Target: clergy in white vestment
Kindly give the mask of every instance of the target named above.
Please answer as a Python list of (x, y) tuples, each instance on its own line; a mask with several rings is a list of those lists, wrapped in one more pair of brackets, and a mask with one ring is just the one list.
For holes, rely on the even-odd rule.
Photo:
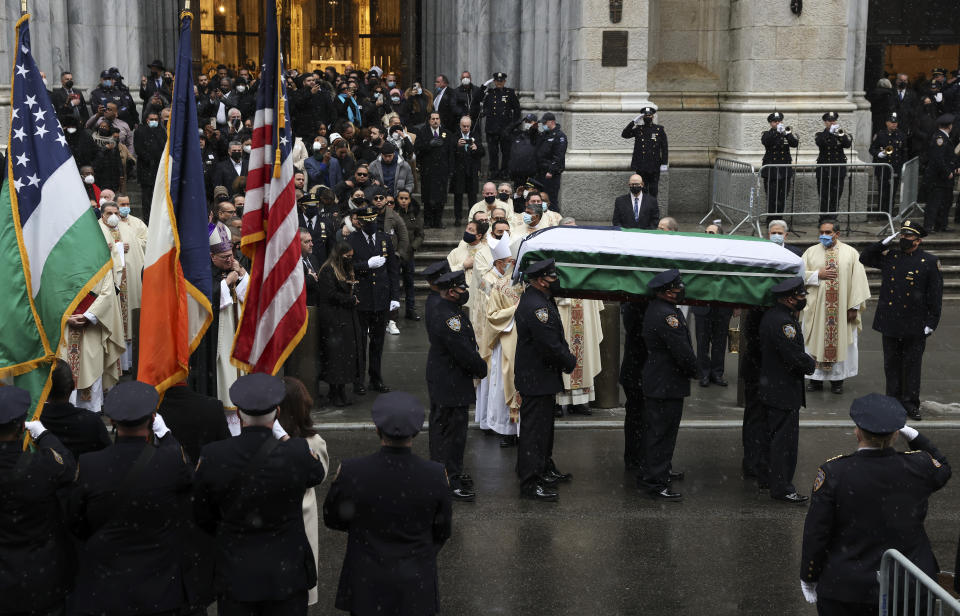
[(136, 328), (134, 311), (139, 309), (142, 295), (142, 277), (145, 242), (138, 237), (136, 229), (130, 224), (124, 224), (118, 204), (112, 201), (107, 201), (101, 207), (101, 215), (100, 224), (106, 240), (111, 249), (115, 273), (115, 283), (119, 293), (123, 321), (126, 350), (121, 360), (121, 369), (129, 370), (133, 362), (133, 339)]
[[(475, 278), (475, 257), (483, 242), (483, 235), (478, 232), (477, 222), (469, 221), (466, 226), (463, 236), (457, 247), (448, 253), (447, 260), (452, 271), (463, 270), (469, 288), (476, 288), (479, 278)], [(476, 295), (471, 293), (466, 306), (471, 323), (476, 328), (477, 322), (475, 318), (476, 312)]]
[(817, 362), (816, 370), (810, 378), (808, 390), (822, 390), (824, 380), (831, 380), (831, 391), (842, 394), (844, 379), (854, 376), (858, 373), (858, 334), (862, 327), (861, 312), (870, 293), (866, 274), (856, 249), (840, 241), (840, 230), (837, 221), (825, 220), (819, 226), (819, 242), (804, 251), (805, 280), (808, 293), (807, 304), (800, 317), (806, 350)]

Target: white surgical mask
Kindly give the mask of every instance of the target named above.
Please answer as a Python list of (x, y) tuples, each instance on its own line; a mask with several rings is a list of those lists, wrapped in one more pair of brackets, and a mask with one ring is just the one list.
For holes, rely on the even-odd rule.
[(243, 148), (244, 153), (249, 154), (251, 151), (251, 145), (244, 145)]
[(109, 227), (114, 228), (119, 225), (120, 219), (117, 214), (112, 214), (106, 219), (106, 223)]
[(314, 142), (312, 146), (313, 151), (317, 152), (323, 149), (323, 145), (322, 144), (318, 142)]
[(78, 128), (73, 127), (69, 127), (65, 129), (68, 134), (72, 134), (76, 133), (77, 129)]
[(463, 86), (469, 86), (471, 82), (470, 78), (465, 78), (462, 78), (461, 83)]
[(401, 99), (400, 98), (399, 96), (391, 96), (391, 101), (394, 103), (399, 103)]
[(239, 85), (235, 87), (238, 93), (242, 93), (245, 92), (246, 88), (247, 87), (243, 85)]
[(129, 206), (120, 206), (119, 209), (120, 214), (122, 218), (126, 218), (130, 215), (131, 209)]
[(525, 131), (529, 130), (532, 125), (532, 124), (528, 122), (524, 122), (523, 124), (522, 122), (522, 129)]
[(92, 175), (88, 175), (83, 178), (84, 183), (90, 185), (94, 184), (95, 180), (94, 176)]
[(417, 87), (416, 89), (416, 93), (419, 95), (423, 93), (423, 91), (421, 87)]
[(523, 222), (528, 225), (532, 225), (533, 219), (531, 214), (524, 212), (522, 215)]
[(155, 128), (159, 126), (159, 122), (155, 120), (152, 120), (148, 121), (148, 126), (151, 128)]
[(784, 235), (777, 233), (770, 234), (769, 239), (773, 242), (779, 245), (784, 245)]

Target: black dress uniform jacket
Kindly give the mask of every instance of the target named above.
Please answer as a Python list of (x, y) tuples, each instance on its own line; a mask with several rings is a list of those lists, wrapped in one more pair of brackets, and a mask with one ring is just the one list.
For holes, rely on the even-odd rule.
[[(762, 165), (775, 164), (789, 164), (793, 162), (790, 149), (799, 146), (799, 140), (795, 134), (782, 133), (772, 128), (762, 133), (761, 142), (765, 149), (765, 153), (762, 160)], [(763, 169), (763, 177), (787, 177), (793, 171), (787, 168)]]
[(78, 408), (68, 402), (47, 402), (44, 406), (41, 417), (42, 424), (71, 452), (75, 461), (83, 454), (101, 450), (112, 444), (107, 430), (100, 415), (86, 409)]
[[(111, 615), (148, 614), (181, 608), (186, 603), (181, 548), (179, 541), (180, 522), (188, 510), (185, 506), (190, 493), (192, 473), (185, 454), (172, 434), (168, 434), (155, 445), (139, 437), (118, 437), (113, 445), (103, 450), (81, 456), (77, 485), (70, 497), (68, 510), (74, 532), (83, 542), (73, 598), (76, 611), (81, 614), (107, 614)], [(120, 494), (121, 485), (146, 446), (157, 448), (135, 483), (130, 486), (125, 496)]]
[(552, 130), (547, 130), (541, 133), (539, 142), (537, 146), (537, 162), (540, 174), (550, 173), (554, 176), (562, 173), (565, 169), (565, 158), (568, 145), (567, 135), (558, 127)]
[(283, 600), (296, 592), (308, 590), (317, 584), (316, 564), (303, 527), (302, 501), (305, 490), (319, 484), (325, 476), (325, 469), (318, 455), (312, 452), (304, 439), (295, 438), (279, 443), (256, 468), (247, 468), (267, 438), (274, 439), (270, 427), (246, 426), (237, 437), (209, 444), (203, 448), (195, 477), (194, 509), (197, 522), (205, 531), (216, 535), (217, 551), (217, 582), (219, 590), (232, 600), (246, 602)]
[(653, 123), (647, 124), (642, 123), (638, 124), (631, 121), (622, 131), (622, 138), (635, 138), (634, 146), (631, 163), (631, 168), (643, 177), (650, 173), (659, 172), (660, 166), (668, 164), (668, 144), (666, 132), (661, 125)]
[(843, 150), (850, 147), (852, 143), (851, 137), (847, 134), (840, 136), (835, 133), (831, 133), (828, 129), (815, 134), (815, 144), (818, 146), (819, 152), (816, 162), (819, 164), (836, 163), (847, 163), (847, 158)]
[(699, 377), (699, 370), (685, 318), (678, 307), (660, 298), (655, 298), (650, 301), (643, 318), (642, 334), (647, 350), (647, 358), (643, 368), (642, 377), (644, 396), (648, 398), (669, 399), (683, 398), (690, 395), (689, 379)]
[(334, 216), (320, 211), (315, 215), (309, 218), (302, 212), (298, 214), (299, 226), (309, 231), (313, 242), (313, 253), (318, 268), (325, 262), (336, 240), (335, 236), (337, 228)]
[(382, 447), (378, 453), (362, 458), (344, 460), (323, 504), (324, 523), (328, 528), (349, 532), (347, 546), (338, 586), (335, 606), (358, 616), (419, 616), (437, 613), (439, 607), (436, 556), (451, 533), (452, 511), (449, 487), (442, 464), (417, 458), (409, 447)]
[(648, 305), (646, 300), (625, 302), (621, 305), (621, 313), (625, 334), (623, 356), (618, 381), (624, 389), (640, 389), (642, 385), (642, 372), (647, 356), (647, 350), (642, 334), (643, 319)]
[(198, 393), (185, 386), (176, 385), (167, 389), (158, 408), (158, 413), (162, 415), (164, 421), (193, 463), (198, 460), (202, 447), (208, 443), (231, 438), (222, 402), (217, 398)]
[(426, 371), (428, 388), (431, 403), (447, 407), (465, 406), (474, 402), (477, 396), (472, 379), (481, 379), (487, 375), (487, 365), (479, 354), (474, 331), (470, 320), (464, 315), (460, 306), (452, 301), (443, 298), (432, 307), (427, 324), (427, 329), (430, 346), (428, 354)]
[(954, 158), (954, 146), (948, 136), (942, 130), (938, 129), (933, 134), (928, 145), (928, 158), (924, 178), (930, 186), (948, 187), (952, 188), (954, 179), (949, 177), (956, 168), (956, 162)]
[(23, 453), (20, 441), (0, 442), (0, 556), (0, 614), (43, 612), (60, 605), (71, 583), (73, 572), (69, 539), (65, 533), (57, 494), (57, 490), (72, 483), (76, 475), (76, 464), (71, 454), (49, 429), (36, 442), (39, 451)]
[[(899, 129), (891, 131), (884, 129), (876, 134), (869, 149), (869, 152), (873, 158), (873, 163), (887, 163), (891, 165), (895, 173), (899, 174), (907, 154), (907, 148), (903, 135)], [(893, 147), (893, 153), (882, 158), (877, 155), (889, 146)]]
[[(366, 234), (359, 230), (347, 236), (346, 240), (354, 250), (353, 265), (357, 283), (358, 310), (372, 312), (387, 311), (391, 300), (399, 300), (400, 295), (399, 280), (399, 263), (390, 236), (378, 229), (373, 236), (373, 247), (369, 242)], [(373, 256), (382, 256), (386, 258), (386, 263), (377, 269), (369, 269), (368, 260)]]
[(881, 287), (872, 328), (884, 335), (900, 338), (923, 335), (925, 326), (935, 330), (940, 320), (943, 288), (942, 275), (937, 257), (918, 248), (911, 254), (907, 254), (894, 247), (884, 246), (881, 241), (865, 247), (859, 259), (864, 265), (881, 269)]
[(760, 323), (759, 331), (762, 363), (759, 390), (759, 399), (764, 404), (778, 409), (793, 410), (805, 405), (804, 382), (804, 375), (814, 373), (816, 366), (815, 360), (804, 351), (803, 334), (799, 323), (789, 308), (783, 304), (778, 302), (764, 313)]
[(824, 598), (857, 603), (877, 603), (879, 590), (877, 575), (883, 553), (888, 549), (897, 549), (934, 579), (939, 569), (923, 526), (929, 495), (942, 487), (950, 477), (951, 469), (946, 459), (924, 435), (918, 435), (908, 446), (916, 451), (898, 452), (894, 448), (862, 450), (826, 461), (818, 470), (804, 528), (800, 575), (802, 580), (818, 583), (817, 594)]
[(520, 118), (520, 104), (514, 88), (499, 88), (487, 89), (482, 100), (482, 108), (485, 119), (484, 128), (486, 133), (492, 133), (503, 134)]
[(540, 141), (540, 136), (536, 129), (532, 127), (524, 132), (522, 128), (522, 122), (518, 122), (510, 135), (510, 145), (509, 176), (519, 183), (527, 178), (536, 176), (539, 168), (538, 159), (538, 152)]
[(515, 386), (520, 394), (534, 396), (554, 394), (564, 390), (561, 372), (570, 373), (576, 366), (576, 358), (570, 351), (564, 335), (563, 327), (555, 301), (533, 286), (528, 286), (521, 296), (515, 315), (518, 339), (515, 361)]

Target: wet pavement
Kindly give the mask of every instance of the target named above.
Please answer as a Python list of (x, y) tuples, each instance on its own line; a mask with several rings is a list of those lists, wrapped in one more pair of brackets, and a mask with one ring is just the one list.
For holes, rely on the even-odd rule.
[[(817, 611), (803, 601), (799, 588), (800, 547), (806, 507), (783, 504), (757, 494), (753, 484), (740, 478), (740, 430), (681, 428), (673, 464), (688, 476), (675, 487), (685, 495), (682, 503), (652, 502), (634, 488), (634, 476), (622, 470), (622, 432), (608, 429), (560, 430), (556, 436), (555, 458), (562, 471), (574, 473), (573, 482), (561, 486), (559, 503), (538, 503), (520, 499), (514, 469), (516, 449), (500, 449), (499, 439), (471, 429), (464, 463), (476, 482), (478, 497), (475, 503), (454, 503), (453, 535), (439, 555), (441, 609), (447, 615), (514, 614), (565, 616), (637, 614), (690, 615), (698, 614), (811, 615)], [(960, 525), (960, 490), (955, 479), (931, 498), (926, 527), (942, 569), (952, 570)], [(802, 493), (808, 494), (820, 462), (857, 447), (851, 428), (802, 428), (796, 484)], [(347, 534), (320, 528), (320, 602), (309, 614), (334, 614), (333, 605)], [(341, 458), (370, 454), (378, 448), (373, 430), (335, 430), (324, 433), (334, 472)], [(919, 426), (953, 460), (960, 460), (960, 430)], [(422, 433), (415, 441), (415, 452), (425, 458), (428, 438)], [(329, 478), (317, 491), (321, 502), (330, 484)]]

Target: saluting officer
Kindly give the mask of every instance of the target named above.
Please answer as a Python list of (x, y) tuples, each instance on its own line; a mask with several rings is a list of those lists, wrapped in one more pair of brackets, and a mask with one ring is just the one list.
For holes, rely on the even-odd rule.
[[(897, 549), (928, 575), (935, 578), (939, 568), (924, 527), (928, 497), (948, 482), (952, 471), (946, 459), (927, 438), (905, 424), (905, 410), (896, 399), (874, 393), (855, 399), (849, 412), (856, 425), (857, 451), (830, 459), (819, 467), (813, 486), (812, 499), (804, 527), (800, 572), (801, 588), (808, 602), (817, 604), (819, 614), (875, 614), (878, 608), (879, 586), (877, 573), (885, 550)], [(907, 443), (909, 451), (897, 452), (893, 447), (899, 433)]]
[(875, 163), (887, 163), (892, 167), (893, 177), (892, 192), (890, 183), (891, 171), (883, 167), (876, 168), (874, 173), (878, 183), (879, 206), (882, 211), (890, 204), (890, 195), (899, 195), (900, 176), (903, 163), (907, 156), (907, 147), (903, 133), (898, 129), (900, 117), (897, 111), (889, 114), (885, 120), (885, 130), (881, 130), (874, 136), (869, 151)]
[(631, 164), (631, 168), (642, 177), (645, 191), (653, 197), (657, 197), (660, 173), (668, 168), (668, 145), (667, 136), (663, 126), (653, 122), (657, 109), (649, 106), (643, 108), (640, 115), (636, 116), (623, 130), (621, 136), (625, 139), (635, 138)]
[(185, 453), (156, 411), (159, 397), (155, 388), (137, 380), (117, 384), (105, 397), (103, 411), (118, 429), (114, 444), (102, 450), (80, 456), (77, 486), (70, 497), (68, 509), (74, 532), (83, 542), (80, 550), (78, 572), (72, 597), (75, 612), (79, 614), (142, 614), (171, 613), (186, 606), (188, 598), (183, 573), (182, 550), (179, 538), (192, 484), (192, 471)]
[(954, 157), (954, 147), (950, 139), (950, 135), (954, 119), (949, 113), (937, 117), (937, 129), (930, 138), (928, 149), (927, 165), (925, 170), (924, 179), (927, 183), (927, 206), (925, 212), (924, 225), (928, 231), (941, 232), (947, 230), (948, 213), (951, 205), (953, 184), (958, 171), (957, 162)]
[(468, 406), (477, 399), (473, 379), (483, 379), (487, 373), (487, 365), (479, 354), (473, 327), (462, 310), (469, 297), (465, 276), (462, 270), (445, 273), (435, 283), (440, 290), (439, 301), (434, 302), (427, 321), (427, 329), (430, 346), (426, 371), (430, 399), (429, 442), (431, 459), (444, 465), (450, 481), (452, 498), (471, 502), (475, 497), (472, 478), (463, 471), (463, 458), (467, 438)]
[(488, 88), (484, 94), (481, 105), (488, 147), (487, 151), (489, 158), (489, 176), (496, 178), (506, 178), (508, 173), (510, 155), (508, 130), (520, 119), (520, 102), (514, 89), (505, 87), (507, 77), (506, 73), (497, 72), (492, 75), (493, 88)]
[[(0, 612), (18, 614), (63, 614), (65, 596), (72, 583), (71, 546), (63, 524), (57, 491), (73, 483), (76, 475), (76, 465), (71, 452), (39, 421), (25, 421), (31, 405), (29, 391), (13, 386), (0, 387), (0, 495), (0, 569), (0, 595), (3, 605)], [(32, 453), (22, 447), (25, 429), (29, 431), (37, 450)]]
[(282, 442), (275, 437), (272, 430), (278, 407), (286, 394), (283, 379), (262, 373), (253, 373), (240, 377), (230, 388), (230, 399), (238, 406), (242, 429), (237, 437), (204, 445), (197, 465), (194, 510), (198, 526), (215, 537), (217, 548), (218, 613), (224, 615), (269, 614), (306, 614), (308, 590), (317, 584), (316, 563), (303, 525), (302, 502), (305, 490), (321, 483), (327, 469), (327, 451), (313, 451), (304, 438), (291, 438)]
[(550, 487), (571, 479), (573, 475), (562, 473), (558, 470), (552, 458), (554, 437), (554, 409), (556, 394), (564, 390), (561, 373), (571, 373), (576, 365), (576, 357), (570, 352), (554, 297), (560, 289), (554, 258), (534, 262), (524, 271), (528, 284), (521, 297), (515, 313), (515, 322), (518, 335), (515, 362), (515, 386), (521, 397), (520, 418), (522, 428), (519, 435), (517, 471), (521, 481), (521, 497), (544, 501), (558, 500), (558, 493)]
[(311, 194), (307, 194), (299, 200), (300, 211), (299, 216), (299, 227), (309, 231), (313, 242), (312, 253), (316, 260), (317, 268), (325, 262), (335, 242), (336, 223), (334, 214), (325, 211), (321, 211), (319, 198)]
[(348, 532), (347, 546), (338, 584), (335, 606), (357, 616), (394, 615), (433, 615), (439, 610), (437, 554), (451, 534), (452, 507), (449, 487), (441, 464), (421, 459), (412, 452), (413, 439), (423, 426), (424, 406), (410, 394), (398, 391), (378, 396), (372, 407), (372, 417), (381, 445), (379, 452), (366, 457), (344, 460), (323, 504), (324, 523), (328, 528)]
[[(770, 125), (770, 129), (761, 134), (761, 142), (765, 149), (765, 153), (762, 160), (762, 165), (787, 164), (793, 163), (790, 149), (798, 147), (799, 141), (796, 135), (783, 124), (784, 115), (779, 112), (773, 112), (767, 116), (767, 120)], [(792, 183), (795, 174), (792, 168), (786, 167), (764, 167), (761, 172), (767, 197), (768, 213), (780, 213), (784, 211), (786, 196)]]
[(816, 366), (815, 360), (805, 352), (801, 327), (795, 315), (806, 306), (806, 293), (802, 277), (790, 277), (772, 288), (776, 303), (762, 315), (759, 330), (762, 363), (759, 390), (759, 396), (766, 425), (768, 439), (761, 451), (761, 460), (759, 465), (761, 490), (769, 487), (771, 498), (785, 502), (801, 504), (810, 499), (806, 496), (798, 494), (792, 482), (796, 466), (799, 434), (799, 408), (805, 405), (804, 375), (814, 373)]
[(689, 379), (698, 376), (699, 370), (686, 321), (677, 304), (684, 300), (685, 286), (677, 269), (670, 269), (655, 275), (647, 284), (648, 290), (654, 294), (643, 317), (642, 334), (648, 352), (642, 375), (643, 391), (645, 404), (642, 429), (643, 469), (637, 480), (638, 487), (654, 498), (677, 501), (683, 497), (671, 489), (671, 481), (683, 479), (685, 473), (672, 470), (672, 460), (683, 408), (683, 399), (690, 395)]
[(560, 129), (555, 116), (552, 112), (547, 112), (541, 116), (539, 125), (542, 132), (538, 147), (537, 160), (539, 171), (538, 178), (550, 198), (550, 209), (560, 213), (559, 193), (561, 182), (561, 175), (565, 169), (565, 159), (568, 143), (566, 134)]
[(881, 269), (881, 287), (872, 329), (881, 333), (886, 383), (886, 394), (900, 401), (912, 419), (920, 421), (919, 400), (922, 361), (926, 340), (938, 326), (941, 314), (943, 282), (938, 258), (919, 248), (927, 232), (917, 221), (907, 220), (901, 225), (898, 245), (892, 244), (898, 233), (864, 248), (860, 256), (861, 264)]
[[(839, 113), (830, 111), (822, 115), (824, 130), (815, 134), (815, 142), (819, 151), (816, 164), (844, 164), (848, 161), (844, 150), (852, 146), (852, 139), (840, 126), (838, 122)], [(818, 167), (815, 173), (817, 181), (817, 187), (820, 200), (820, 211), (824, 213), (837, 211), (839, 202), (843, 192), (846, 175), (846, 168), (841, 166), (837, 167)]]

